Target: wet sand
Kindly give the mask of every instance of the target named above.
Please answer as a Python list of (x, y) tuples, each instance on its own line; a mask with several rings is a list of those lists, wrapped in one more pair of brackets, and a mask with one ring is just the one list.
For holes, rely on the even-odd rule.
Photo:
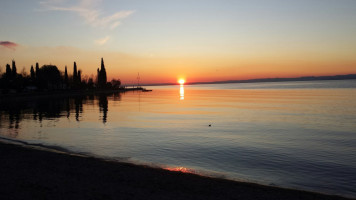
[(307, 199), (323, 200), (324, 199), (347, 199), (341, 197), (325, 195), (316, 193), (280, 188), (249, 183), (233, 181), (215, 178), (203, 177), (198, 175), (169, 171), (162, 169), (104, 160), (96, 158), (71, 155), (35, 149), (12, 144), (0, 143), (0, 199), (205, 199), (235, 199), (248, 200), (271, 199), (275, 200), (280, 199), (288, 200)]

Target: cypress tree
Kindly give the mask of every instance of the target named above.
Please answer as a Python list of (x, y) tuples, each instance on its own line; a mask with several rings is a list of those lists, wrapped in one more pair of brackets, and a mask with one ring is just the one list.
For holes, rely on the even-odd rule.
[(103, 86), (105, 86), (107, 81), (106, 69), (105, 68), (103, 58), (101, 60), (101, 70), (102, 82)]
[(68, 88), (68, 79), (67, 66), (65, 66), (65, 72), (64, 77), (64, 81)]
[(14, 60), (12, 60), (12, 78), (16, 78), (17, 74), (17, 72), (16, 65)]
[(80, 85), (81, 82), (81, 75), (82, 71), (80, 69), (78, 72), (78, 76), (77, 81)]
[(9, 64), (7, 64), (6, 67), (6, 72), (5, 76), (6, 74), (6, 78), (9, 78), (7, 79), (11, 78), (11, 76), (12, 72)]
[(30, 73), (32, 81), (33, 80), (35, 79), (35, 72), (32, 64), (31, 66)]
[(100, 70), (98, 67), (97, 72), (97, 87), (100, 88), (105, 88), (106, 86), (107, 80), (107, 76), (105, 67), (104, 62), (102, 57), (101, 59), (101, 66)]
[(37, 61), (36, 63), (36, 79), (39, 79), (39, 75), (40, 71), (39, 70), (39, 65)]
[(77, 71), (77, 67), (76, 62), (74, 62), (73, 73), (73, 82), (76, 83), (77, 82), (77, 78), (78, 74)]
[(99, 82), (100, 78), (100, 71), (98, 67), (97, 71), (96, 84), (99, 85), (99, 84), (100, 80)]
[(98, 87), (101, 88), (105, 88), (106, 86), (107, 78), (106, 71), (104, 63), (103, 58), (101, 58), (101, 67), (100, 71), (98, 68)]

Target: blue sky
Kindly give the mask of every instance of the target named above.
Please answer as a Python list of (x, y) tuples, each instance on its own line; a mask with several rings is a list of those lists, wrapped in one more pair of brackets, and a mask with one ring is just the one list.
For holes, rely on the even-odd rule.
[[(102, 52), (117, 52), (140, 57), (179, 58), (192, 57), (201, 59), (205, 56), (228, 60), (233, 58), (270, 60), (275, 59), (277, 54), (295, 60), (297, 56), (307, 56), (315, 53), (315, 60), (332, 57), (353, 64), (356, 50), (356, 0), (252, 0), (248, 1), (228, 0), (131, 0), (21, 0), (3, 0), (0, 4), (0, 41), (10, 41), (27, 48), (34, 47), (41, 48), (70, 47), (85, 51), (93, 51), (106, 55)], [(16, 58), (22, 55), (18, 52), (6, 52)], [(1, 63), (10, 58), (0, 57)], [(5, 48), (0, 48), (0, 51), (9, 51)], [(23, 60), (23, 65), (30, 65)], [(230, 62), (229, 66), (238, 65)]]

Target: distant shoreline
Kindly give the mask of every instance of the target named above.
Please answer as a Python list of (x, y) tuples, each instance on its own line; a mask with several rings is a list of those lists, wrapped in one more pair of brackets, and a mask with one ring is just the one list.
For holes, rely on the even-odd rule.
[[(324, 76), (309, 76), (290, 78), (264, 78), (258, 79), (238, 80), (232, 80), (220, 81), (200, 82), (189, 82), (185, 83), (185, 85), (206, 84), (216, 84), (237, 83), (248, 83), (269, 82), (278, 82), (299, 81), (310, 81), (331, 80), (345, 80), (356, 79), (356, 74), (347, 74), (345, 75)], [(177, 83), (160, 83), (156, 84), (141, 84), (144, 86), (150, 86), (177, 85)]]
[(271, 186), (266, 186), (252, 183), (232, 181), (218, 178), (211, 178), (187, 173), (171, 171), (152, 167), (127, 163), (110, 161), (103, 159), (66, 153), (59, 150), (50, 151), (45, 148), (35, 148), (28, 145), (17, 145), (1, 140), (0, 143), (0, 156), (3, 161), (0, 170), (0, 198), (3, 199), (227, 199), (256, 200), (276, 199), (301, 200), (306, 199), (331, 200), (348, 199), (343, 197), (291, 189), (287, 189)]

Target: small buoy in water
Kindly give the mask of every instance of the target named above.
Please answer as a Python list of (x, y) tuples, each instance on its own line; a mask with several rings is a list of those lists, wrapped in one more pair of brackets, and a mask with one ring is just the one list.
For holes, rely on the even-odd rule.
[(211, 127), (211, 124), (209, 124), (209, 127)]

